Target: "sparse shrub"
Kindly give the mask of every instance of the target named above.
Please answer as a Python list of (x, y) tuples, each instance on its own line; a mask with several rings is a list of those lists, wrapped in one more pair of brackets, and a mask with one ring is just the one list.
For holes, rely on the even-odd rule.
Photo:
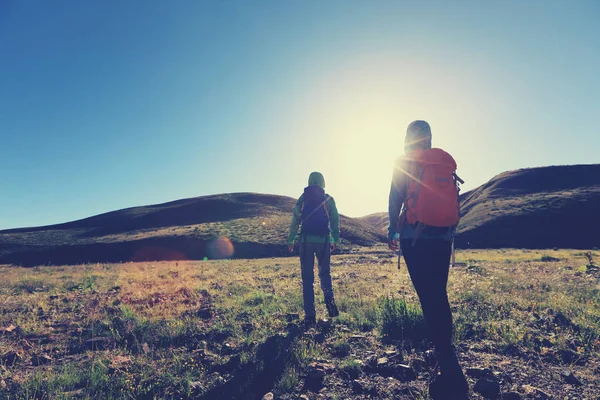
[(584, 254), (587, 259), (588, 263), (586, 266), (586, 272), (589, 273), (594, 273), (599, 272), (600, 268), (594, 264), (593, 255), (590, 250), (589, 252), (584, 253)]
[(322, 357), (323, 353), (323, 349), (320, 345), (316, 343), (311, 340), (300, 340), (294, 347), (292, 353), (292, 357), (293, 365), (304, 367), (314, 360)]
[(560, 258), (558, 258), (551, 256), (547, 255), (543, 255), (540, 259), (540, 261), (545, 262), (556, 262), (560, 261)]
[(342, 373), (345, 374), (348, 379), (356, 379), (359, 377), (362, 370), (362, 366), (360, 362), (356, 360), (352, 359), (349, 359), (344, 362), (340, 368)]
[(503, 351), (512, 349), (518, 346), (523, 342), (523, 338), (520, 331), (513, 326), (507, 323), (501, 323), (494, 324), (494, 332), (501, 340), (499, 341), (500, 349)]
[(348, 356), (350, 354), (351, 348), (349, 343), (345, 341), (339, 341), (334, 343), (331, 347), (330, 352), (333, 356), (341, 358)]
[(31, 294), (37, 292), (46, 292), (53, 288), (53, 285), (45, 284), (42, 280), (36, 279), (24, 279), (18, 283), (14, 286), (14, 290), (16, 294), (20, 294), (24, 292)]
[(382, 334), (390, 339), (409, 340), (419, 340), (425, 338), (426, 328), (421, 309), (416, 304), (407, 303), (404, 299), (400, 299), (392, 297), (385, 297), (380, 300), (379, 304), (381, 315), (381, 330)]
[(478, 339), (481, 339), (485, 337), (485, 329), (478, 324), (477, 323), (467, 322), (462, 314), (457, 314), (454, 319), (454, 330), (453, 335), (455, 340), (458, 341)]
[(468, 265), (467, 269), (466, 267), (466, 272), (471, 273), (477, 274), (483, 276), (487, 276), (487, 272), (483, 267), (476, 265)]
[(243, 304), (249, 306), (257, 306), (261, 305), (272, 298), (273, 296), (272, 295), (268, 295), (263, 292), (255, 291), (257, 292), (254, 292), (245, 300)]
[(82, 389), (81, 397), (90, 398), (112, 398), (115, 393), (128, 389), (122, 379), (111, 378), (108, 374), (108, 369), (101, 360), (95, 360), (83, 369), (68, 364), (61, 367), (56, 370), (38, 370), (21, 383), (18, 390), (19, 394), (14, 399), (40, 399), (63, 398), (65, 392)]
[(237, 284), (232, 284), (227, 287), (227, 289), (229, 293), (229, 295), (234, 296), (242, 296), (250, 292), (251, 288), (247, 285)]
[(98, 279), (98, 275), (86, 275), (79, 283), (70, 279), (65, 282), (64, 287), (66, 291), (91, 291), (96, 289), (96, 282)]
[(549, 284), (545, 282), (542, 282), (540, 285), (540, 290), (546, 292), (550, 292), (552, 290), (552, 286)]
[(338, 301), (338, 305), (343, 313), (338, 319), (339, 322), (344, 324), (353, 329), (357, 329), (366, 332), (372, 331), (379, 323), (380, 311), (377, 303), (372, 301), (364, 301), (364, 299), (358, 298), (341, 297)]
[(276, 385), (276, 390), (284, 393), (292, 391), (295, 387), (299, 384), (300, 380), (297, 370), (293, 367), (287, 367), (279, 380)]

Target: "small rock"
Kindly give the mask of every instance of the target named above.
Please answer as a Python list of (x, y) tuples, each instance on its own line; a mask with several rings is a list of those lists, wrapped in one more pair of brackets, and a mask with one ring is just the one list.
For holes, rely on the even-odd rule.
[(349, 340), (354, 341), (358, 341), (365, 340), (367, 336), (355, 334), (350, 336)]
[(326, 374), (324, 369), (318, 368), (310, 368), (307, 374), (305, 381), (305, 388), (312, 391), (319, 391), (323, 385), (323, 381)]
[(388, 350), (384, 352), (385, 356), (392, 358), (393, 357), (397, 355), (398, 353), (397, 351), (393, 350)]
[(326, 374), (324, 369), (317, 368), (314, 368), (310, 369), (307, 375), (307, 379), (314, 380), (322, 380), (325, 376)]
[(320, 331), (324, 332), (328, 332), (332, 329), (333, 323), (331, 319), (327, 319), (323, 318), (325, 319), (320, 319), (317, 323), (317, 327)]
[(361, 381), (356, 379), (352, 381), (352, 387), (354, 392), (358, 394), (366, 392), (366, 387), (364, 383)]
[(551, 398), (547, 393), (540, 389), (536, 387), (529, 385), (524, 385), (520, 387), (524, 393), (529, 396), (533, 396), (537, 400), (547, 400)]
[(380, 367), (385, 366), (387, 365), (389, 361), (387, 357), (382, 357), (377, 359), (377, 366)]
[(7, 385), (5, 381), (3, 380), (5, 379), (0, 379), (0, 388), (2, 389), (6, 389), (7, 387)]
[(471, 377), (477, 379), (485, 377), (493, 376), (492, 371), (488, 368), (484, 368), (472, 367), (466, 369), (466, 374)]
[(427, 350), (424, 354), (424, 358), (427, 366), (430, 367), (434, 367), (437, 361), (435, 353), (433, 350)]
[(411, 381), (416, 379), (416, 375), (413, 369), (408, 365), (401, 364), (397, 364), (395, 367), (395, 371), (394, 375), (398, 380), (403, 381)]
[(302, 400), (309, 400), (309, 397), (307, 395), (301, 394), (303, 395), (300, 395), (299, 399)]
[(565, 364), (572, 364), (574, 363), (580, 365), (585, 364), (585, 357), (582, 355), (578, 353), (568, 349), (562, 349), (558, 351), (559, 358), (560, 357)]
[(521, 396), (519, 393), (515, 392), (508, 392), (502, 394), (502, 400), (521, 400)]
[(6, 366), (12, 366), (21, 361), (22, 359), (22, 355), (14, 351), (8, 351), (2, 356), (2, 360)]
[(262, 398), (262, 400), (273, 400), (274, 398), (274, 397), (273, 393), (269, 392), (265, 394)]
[(499, 396), (500, 392), (500, 387), (499, 383), (491, 381), (484, 379), (479, 379), (476, 383), (473, 389), (475, 392), (479, 393), (484, 397), (490, 399), (495, 399)]
[(202, 319), (211, 319), (213, 316), (213, 312), (214, 314), (213, 308), (209, 305), (203, 305), (197, 312), (197, 316)]
[(52, 357), (49, 356), (45, 354), (41, 354), (43, 355), (34, 355), (32, 358), (32, 363), (35, 367), (36, 366), (48, 364), (53, 361)]
[(564, 381), (569, 384), (576, 385), (582, 385), (581, 381), (574, 375), (572, 371), (568, 370), (564, 370), (560, 373)]
[(383, 377), (391, 377), (395, 375), (395, 370), (393, 365), (392, 365), (387, 357), (381, 357), (376, 360), (375, 367), (375, 372), (382, 376)]
[(0, 328), (0, 333), (13, 333), (17, 328), (16, 326), (11, 324), (11, 325), (5, 328)]
[(236, 352), (236, 347), (234, 344), (230, 343), (225, 343), (221, 349), (224, 354), (232, 354)]
[(327, 373), (331, 373), (335, 371), (335, 365), (328, 363), (327, 363), (322, 360), (316, 362), (314, 362), (308, 365), (312, 369), (316, 369), (325, 371)]

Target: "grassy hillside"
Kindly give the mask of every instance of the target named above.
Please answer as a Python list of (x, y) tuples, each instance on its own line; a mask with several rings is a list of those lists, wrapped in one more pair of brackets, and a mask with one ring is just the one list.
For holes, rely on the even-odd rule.
[[(120, 210), (68, 223), (42, 227), (0, 231), (0, 262), (24, 265), (57, 264), (71, 264), (87, 262), (106, 262), (158, 260), (203, 259), (225, 258), (230, 255), (237, 258), (281, 256), (287, 254), (286, 240), (295, 199), (289, 197), (249, 193), (237, 193), (193, 198), (161, 204)], [(340, 223), (343, 249), (359, 245), (370, 245), (380, 242), (384, 237), (370, 226), (342, 215)]]
[[(109, 264), (27, 268), (0, 266), (0, 399), (260, 399), (269, 391), (277, 399), (425, 399), (434, 362), (418, 302), (405, 268), (398, 272), (394, 256), (382, 246), (363, 249), (360, 253), (337, 255), (332, 260), (332, 277), (341, 315), (333, 321), (320, 321), (317, 327), (304, 331), (298, 324), (302, 316), (301, 277), (297, 258)], [(450, 271), (449, 296), (454, 311), (455, 341), (475, 399), (483, 399), (479, 392), (484, 386), (523, 398), (592, 399), (600, 396), (597, 378), (600, 368), (600, 297), (598, 291), (600, 252), (503, 250), (495, 251), (458, 251), (459, 265)], [(325, 307), (319, 294), (317, 306), (318, 316), (325, 316)]]
[(577, 165), (526, 169), (508, 172), (497, 176), (484, 185), (463, 195), (461, 199), (461, 209), (463, 214), (459, 228), (456, 246), (470, 247), (573, 248), (591, 248), (600, 246), (600, 237), (597, 233), (600, 222), (600, 184), (600, 165)]
[(388, 212), (378, 212), (380, 213), (375, 213), (365, 216), (357, 218), (359, 220), (374, 227), (377, 231), (383, 233), (387, 236), (387, 232), (389, 221)]

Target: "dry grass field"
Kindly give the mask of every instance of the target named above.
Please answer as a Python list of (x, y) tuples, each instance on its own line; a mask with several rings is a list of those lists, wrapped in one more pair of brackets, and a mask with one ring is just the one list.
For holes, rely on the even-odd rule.
[[(333, 320), (321, 320), (315, 328), (303, 330), (300, 268), (296, 257), (243, 260), (154, 262), (22, 268), (8, 265), (0, 266), (0, 399), (255, 399), (271, 392), (275, 399), (427, 399), (427, 383), (435, 365), (420, 309), (405, 266), (398, 272), (395, 255), (380, 246), (332, 257), (332, 275), (341, 315)], [(455, 319), (455, 341), (475, 398), (492, 398), (498, 389), (508, 398), (596, 399), (600, 397), (600, 320), (599, 251), (531, 250), (458, 251), (458, 265), (451, 270), (448, 288)], [(318, 315), (326, 316), (317, 281)]]

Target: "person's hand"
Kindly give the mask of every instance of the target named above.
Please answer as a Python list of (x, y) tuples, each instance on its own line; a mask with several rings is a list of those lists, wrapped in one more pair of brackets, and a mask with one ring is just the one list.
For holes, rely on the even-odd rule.
[(399, 241), (396, 239), (391, 239), (393, 240), (388, 240), (388, 246), (390, 250), (397, 252), (399, 249)]
[(289, 244), (288, 247), (289, 252), (292, 253), (294, 252), (294, 244), (292, 243), (293, 244)]
[(337, 245), (335, 243), (331, 243), (330, 246), (330, 252), (333, 252), (337, 250)]

